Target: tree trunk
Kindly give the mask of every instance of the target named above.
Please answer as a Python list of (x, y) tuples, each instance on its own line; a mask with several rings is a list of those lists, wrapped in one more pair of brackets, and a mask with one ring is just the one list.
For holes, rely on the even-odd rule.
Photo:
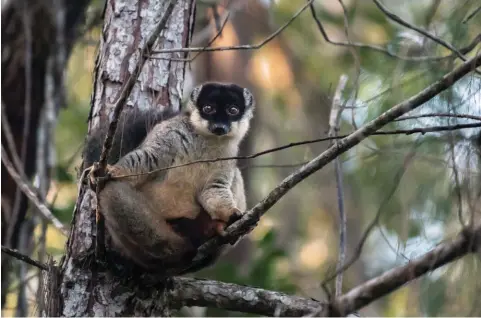
[[(82, 256), (93, 252), (96, 232), (95, 216), (96, 198), (94, 193), (82, 183), (74, 213), (71, 233), (67, 245), (67, 253), (61, 263), (57, 279), (50, 279), (50, 290), (56, 291), (47, 296), (52, 303), (48, 306), (47, 316), (132, 316), (169, 315), (169, 305), (166, 301), (165, 289), (158, 286), (152, 287), (141, 285), (136, 281), (127, 284), (107, 271), (100, 271), (95, 262), (82, 262)], [(113, 0), (107, 2), (104, 20), (104, 25), (96, 67), (89, 125), (89, 130), (96, 129), (99, 124), (106, 125), (111, 119), (111, 112), (123, 85), (127, 81), (139, 58), (139, 52), (168, 8), (170, 0)], [(145, 62), (144, 67), (124, 107), (124, 111), (141, 111), (153, 107), (180, 109), (185, 71), (185, 62), (156, 59), (150, 59)], [(194, 0), (177, 0), (165, 28), (161, 33), (153, 49), (178, 48), (188, 46), (193, 25)], [(185, 53), (175, 53), (162, 56), (168, 58), (185, 58)]]
[[(57, 84), (61, 84), (63, 72), (72, 47), (78, 35), (77, 27), (83, 20), (84, 13), (90, 0), (69, 1), (57, 0), (44, 0), (33, 3), (26, 1), (9, 1), (2, 6), (2, 118), (8, 122), (13, 138), (13, 145), (8, 143), (2, 128), (2, 146), (11, 159), (13, 150), (21, 159), (21, 169), (29, 179), (35, 174), (36, 164), (37, 140), (39, 120), (45, 101), (45, 81), (47, 72), (47, 63), (50, 58), (57, 58), (58, 52), (62, 52), (63, 61), (55, 63), (56, 68), (54, 74)], [(28, 206), (28, 200), (17, 188), (16, 184), (2, 164), (2, 245), (13, 248), (23, 248), (18, 246), (20, 233), (24, 222)], [(10, 265), (2, 258), (2, 307), (3, 307), (9, 284)], [(32, 230), (30, 228), (24, 235), (26, 246), (31, 242)], [(60, 28), (58, 18), (61, 13), (62, 18)], [(60, 38), (65, 40), (60, 43), (56, 40)], [(58, 85), (58, 89), (62, 89), (62, 85)], [(56, 104), (57, 108), (64, 105)]]

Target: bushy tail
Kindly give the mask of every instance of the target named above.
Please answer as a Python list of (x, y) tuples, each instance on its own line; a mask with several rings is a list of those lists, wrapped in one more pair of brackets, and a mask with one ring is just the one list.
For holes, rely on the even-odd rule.
[[(124, 155), (138, 147), (155, 125), (162, 121), (167, 120), (177, 115), (179, 113), (168, 110), (150, 109), (146, 111), (141, 111), (123, 112), (119, 120), (110, 153), (107, 162), (110, 164), (114, 164)], [(83, 165), (84, 169), (91, 166), (95, 162), (99, 160), (101, 154), (102, 148), (108, 129), (108, 125), (102, 123), (99, 128), (89, 134), (86, 140), (82, 156), (84, 161)]]

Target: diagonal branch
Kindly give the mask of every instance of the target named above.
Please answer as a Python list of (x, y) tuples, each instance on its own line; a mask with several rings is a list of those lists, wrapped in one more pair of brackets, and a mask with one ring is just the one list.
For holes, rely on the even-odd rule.
[(178, 308), (185, 306), (194, 306), (211, 307), (266, 316), (303, 316), (313, 312), (320, 312), (323, 317), (328, 314), (328, 305), (312, 299), (289, 295), (279, 292), (215, 281), (198, 279), (183, 277), (173, 277), (173, 288), (170, 293), (171, 305)]
[(17, 251), (18, 250), (7, 248), (2, 245), (0, 250), (4, 253), (9, 255), (17, 259), (34, 266), (39, 268), (40, 269), (44, 270), (48, 270), (48, 267), (44, 264), (32, 259), (28, 256)]
[(434, 97), (450, 87), (470, 72), (481, 64), (481, 53), (462, 64), (433, 84), (432, 84), (417, 94), (393, 107), (348, 136), (340, 140), (337, 144), (330, 147), (317, 157), (287, 177), (260, 202), (251, 209), (240, 219), (227, 228), (226, 238), (215, 238), (210, 240), (200, 247), (194, 263), (201, 261), (208, 255), (215, 251), (226, 241), (232, 241), (236, 238), (249, 233), (255, 226), (262, 215), (276, 203), (291, 189), (300, 182), (329, 163), (337, 157), (359, 143), (373, 133), (392, 121), (410, 111), (417, 108)]
[(443, 243), (439, 245), (431, 251), (405, 265), (390, 270), (381, 275), (370, 280), (354, 288), (347, 293), (335, 300), (333, 306), (339, 315), (345, 316), (352, 312), (361, 308), (393, 291), (407, 283), (417, 278), (446, 264), (454, 261), (469, 253), (478, 251), (481, 243), (481, 225), (470, 229), (466, 228), (453, 240), (447, 243)]
[(37, 196), (36, 192), (33, 187), (29, 184), (27, 180), (23, 180), (21, 176), (16, 172), (12, 164), (7, 157), (6, 152), (2, 145), (1, 154), (1, 160), (9, 173), (15, 181), (20, 189), (35, 205), (38, 210), (45, 219), (50, 222), (63, 234), (68, 236), (68, 231), (62, 223), (55, 217), (46, 204), (41, 201)]

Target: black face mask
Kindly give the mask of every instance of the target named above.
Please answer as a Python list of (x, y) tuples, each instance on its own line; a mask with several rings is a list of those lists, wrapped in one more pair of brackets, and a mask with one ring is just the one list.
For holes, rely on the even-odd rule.
[(243, 117), (245, 110), (245, 102), (242, 88), (234, 84), (227, 86), (227, 87), (212, 83), (208, 83), (203, 88), (197, 99), (196, 105), (201, 117), (209, 122), (208, 128), (213, 134), (221, 136), (227, 134), (231, 131), (231, 126), (232, 122), (238, 121)]

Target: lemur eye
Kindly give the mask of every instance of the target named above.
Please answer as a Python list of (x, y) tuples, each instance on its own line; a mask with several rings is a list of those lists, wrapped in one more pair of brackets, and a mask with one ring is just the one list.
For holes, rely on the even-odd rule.
[(239, 108), (235, 106), (232, 106), (227, 109), (227, 113), (232, 116), (234, 116), (238, 114), (239, 112)]
[(202, 111), (206, 114), (211, 114), (215, 112), (215, 110), (212, 106), (208, 105), (204, 105), (206, 106), (203, 106)]

